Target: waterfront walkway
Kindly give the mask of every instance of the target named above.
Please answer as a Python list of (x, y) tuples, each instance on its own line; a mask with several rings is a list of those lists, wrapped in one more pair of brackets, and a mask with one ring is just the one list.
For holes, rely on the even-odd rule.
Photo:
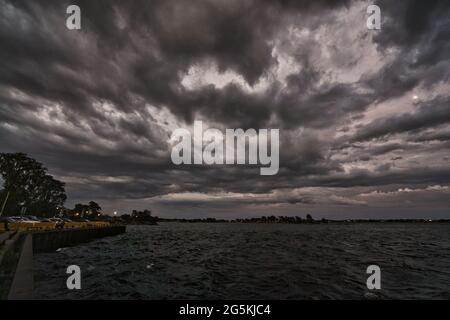
[(55, 227), (36, 225), (22, 224), (20, 227), (13, 224), (8, 224), (9, 231), (0, 231), (0, 299), (10, 299), (14, 300), (29, 299), (33, 299), (33, 254), (43, 252), (51, 252), (59, 248), (71, 246), (90, 241), (98, 238), (117, 235), (126, 232), (126, 226), (122, 225), (113, 225), (107, 222), (97, 223), (93, 224), (73, 225), (66, 225), (61, 229), (55, 229)]

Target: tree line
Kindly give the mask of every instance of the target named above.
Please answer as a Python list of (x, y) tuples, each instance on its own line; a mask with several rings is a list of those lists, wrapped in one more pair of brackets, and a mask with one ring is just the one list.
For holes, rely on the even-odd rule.
[(65, 184), (55, 179), (47, 173), (47, 169), (42, 164), (23, 153), (0, 153), (0, 172), (3, 183), (3, 188), (0, 192), (0, 215), (12, 215), (23, 214), (41, 216), (53, 216), (58, 213), (67, 198), (65, 191)]
[[(102, 214), (102, 208), (97, 202), (91, 201), (86, 204), (80, 203), (75, 204), (73, 209), (64, 208), (64, 204), (67, 198), (65, 191), (65, 184), (48, 174), (47, 169), (40, 163), (34, 159), (29, 157), (24, 153), (0, 153), (0, 180), (3, 184), (0, 194), (0, 216), (29, 215), (41, 217), (52, 217), (57, 215), (61, 215), (75, 219), (101, 219), (109, 216)], [(119, 218), (127, 222), (139, 222), (154, 221), (157, 217), (152, 217), (151, 211), (147, 209), (142, 211), (133, 210), (130, 214), (124, 214)]]

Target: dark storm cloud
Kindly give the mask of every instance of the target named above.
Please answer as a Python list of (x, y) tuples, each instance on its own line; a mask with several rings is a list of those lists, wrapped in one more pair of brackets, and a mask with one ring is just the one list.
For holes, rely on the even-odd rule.
[[(375, 145), (368, 147), (364, 145), (355, 143), (356, 144), (349, 144), (342, 146), (335, 150), (336, 152), (340, 152), (342, 155), (347, 157), (346, 162), (350, 162), (363, 161), (361, 162), (370, 161), (376, 159), (377, 157), (381, 157), (396, 151), (403, 152), (409, 150), (416, 149), (416, 146), (405, 143), (388, 143), (383, 144), (379, 145)], [(388, 169), (393, 165), (390, 163), (385, 163), (377, 170)]]
[[(448, 133), (444, 128), (450, 120), (448, 96), (437, 95), (403, 112), (387, 117), (365, 118), (365, 112), (377, 105), (402, 97), (419, 87), (431, 91), (450, 80), (449, 4), (445, 1), (379, 1), (383, 18), (382, 32), (354, 31), (365, 24), (365, 4), (360, 1), (251, 1), (231, 0), (199, 1), (0, 1), (0, 151), (25, 151), (50, 168), (51, 172), (67, 180), (69, 197), (81, 202), (94, 196), (103, 199), (143, 199), (185, 192), (209, 194), (227, 192), (244, 195), (246, 205), (252, 201), (245, 194), (265, 195), (282, 190), (287, 194), (266, 200), (266, 204), (314, 204), (329, 198), (338, 204), (360, 204), (360, 200), (324, 192), (316, 197), (306, 194), (288, 193), (297, 188), (320, 187), (350, 189), (356, 194), (355, 186), (384, 186), (402, 183), (406, 185), (448, 183), (448, 165), (443, 162)], [(170, 163), (170, 146), (167, 141), (174, 122), (191, 124), (198, 116), (224, 128), (280, 128), (280, 173), (275, 177), (260, 177), (256, 167), (177, 167)], [(210, 65), (218, 69), (213, 79), (232, 74), (221, 86), (194, 82), (191, 88), (183, 84), (192, 68), (198, 68), (201, 73), (209, 72)], [(66, 8), (70, 4), (80, 5), (82, 12), (82, 31), (70, 31), (65, 28)], [(222, 202), (207, 201), (208, 205), (232, 209), (226, 197)], [(429, 154), (435, 155), (439, 162), (427, 165)], [(408, 160), (412, 153), (420, 157), (415, 164)], [(373, 138), (384, 138), (385, 144), (374, 144)], [(424, 143), (431, 140), (436, 144), (432, 149)], [(160, 201), (166, 205), (176, 202), (169, 200)], [(194, 203), (180, 199), (179, 204)]]
[(401, 1), (392, 2), (387, 0), (381, 0), (374, 2), (382, 8), (385, 17), (383, 27), (386, 32), (380, 33), (376, 40), (383, 44), (396, 44), (402, 46), (408, 46), (414, 44), (423, 37), (429, 37), (431, 32), (436, 25), (448, 18), (448, 12), (450, 5), (447, 1), (433, 0), (424, 2), (419, 0)]
[[(192, 64), (205, 59), (211, 59), (217, 62), (220, 71), (231, 69), (242, 75), (251, 86), (276, 62), (271, 55), (272, 48), (270, 42), (278, 29), (283, 26), (283, 18), (293, 10), (318, 10), (329, 5), (321, 1), (314, 4), (301, 3), (268, 2), (263, 5), (253, 1), (195, 2), (184, 3), (178, 1), (124, 2), (116, 3), (97, 1), (76, 2), (83, 10), (83, 29), (90, 36), (87, 45), (74, 35), (70, 35), (64, 27), (64, 11), (66, 3), (47, 1), (32, 4), (19, 1), (10, 4), (19, 8), (31, 25), (24, 30), (9, 24), (2, 28), (1, 39), (8, 49), (3, 52), (3, 81), (32, 94), (55, 101), (63, 101), (71, 106), (73, 112), (99, 117), (91, 108), (92, 99), (106, 100), (127, 111), (134, 105), (132, 95), (136, 94), (157, 105), (166, 105), (174, 112), (192, 122), (193, 112), (198, 109), (220, 120), (229, 118), (240, 119), (260, 117), (251, 124), (268, 120), (274, 103), (270, 98), (270, 92), (260, 97), (244, 93), (239, 87), (228, 86), (223, 90), (203, 88), (189, 92), (180, 87), (180, 73), (185, 72)], [(139, 50), (139, 55), (127, 61), (131, 50)], [(44, 27), (49, 23), (54, 26), (50, 31)], [(331, 8), (341, 5), (335, 2)], [(123, 26), (119, 25), (122, 18)], [(119, 54), (123, 50), (123, 57)]]
[(435, 0), (425, 2), (416, 0), (391, 2), (382, 0), (375, 2), (382, 8), (383, 20), (383, 31), (378, 33), (374, 39), (378, 46), (378, 49), (384, 52), (389, 48), (398, 48), (400, 52), (396, 60), (388, 64), (376, 75), (366, 80), (369, 86), (375, 88), (379, 100), (387, 99), (400, 96), (422, 82), (428, 88), (440, 81), (449, 81), (449, 63), (450, 47), (449, 43), (450, 29), (448, 22), (448, 17), (450, 10), (450, 2)]
[(326, 88), (308, 97), (303, 101), (299, 101), (299, 93), (294, 95), (292, 94), (282, 97), (280, 104), (280, 114), (281, 118), (286, 125), (291, 126), (305, 125), (309, 126), (322, 128), (330, 125), (330, 118), (337, 123), (344, 116), (355, 112), (362, 111), (374, 100), (368, 95), (356, 93), (354, 87), (350, 85), (343, 85), (339, 84), (330, 88)]
[(446, 167), (434, 168), (421, 167), (414, 170), (395, 173), (396, 172), (386, 172), (383, 170), (379, 170), (379, 172), (372, 172), (368, 170), (353, 170), (347, 174), (340, 174), (318, 178), (314, 183), (321, 186), (336, 187), (375, 186), (381, 186), (393, 184), (407, 185), (440, 183), (445, 185), (450, 183), (450, 169)]
[(414, 112), (387, 118), (381, 118), (374, 121), (357, 132), (354, 138), (357, 141), (366, 140), (381, 137), (386, 135), (432, 127), (450, 122), (450, 99), (439, 97), (421, 106), (416, 110)]
[(417, 136), (415, 135), (410, 138), (411, 140), (420, 142), (437, 140), (438, 141), (450, 141), (450, 131), (445, 131), (441, 132), (435, 132), (429, 133), (431, 132), (421, 134)]

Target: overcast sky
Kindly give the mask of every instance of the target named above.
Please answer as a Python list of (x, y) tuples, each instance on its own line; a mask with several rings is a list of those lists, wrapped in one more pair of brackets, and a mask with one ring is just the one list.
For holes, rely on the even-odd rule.
[[(273, 214), (339, 218), (450, 218), (450, 1), (332, 1), (255, 1), (239, 0), (144, 1), (0, 1), (0, 152), (23, 152), (43, 163), (56, 178), (65, 181), (69, 208), (78, 202), (97, 201), (107, 212), (149, 208), (162, 217), (247, 217)], [(273, 176), (259, 176), (259, 168), (243, 166), (174, 166), (170, 159), (172, 131), (177, 128), (192, 128), (194, 120), (202, 120), (205, 126), (213, 128), (280, 128), (280, 172)], [(381, 30), (368, 30), (366, 8), (372, 2), (380, 6), (382, 19)], [(66, 9), (70, 3), (81, 7), (81, 30), (67, 30)]]

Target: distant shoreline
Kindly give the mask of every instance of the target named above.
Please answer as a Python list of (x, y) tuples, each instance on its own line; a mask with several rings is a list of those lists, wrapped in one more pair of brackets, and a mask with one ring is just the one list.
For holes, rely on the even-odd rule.
[(260, 218), (242, 219), (231, 219), (233, 220), (211, 218), (199, 219), (162, 218), (156, 218), (154, 223), (140, 223), (130, 222), (125, 224), (132, 225), (155, 225), (160, 222), (175, 223), (236, 223), (247, 224), (251, 223), (264, 224), (305, 224), (309, 225), (330, 224), (342, 224), (365, 223), (450, 223), (450, 219), (435, 219), (437, 220), (429, 219), (356, 219), (334, 220), (329, 219), (311, 220), (286, 220), (282, 219), (273, 221), (265, 220)]

